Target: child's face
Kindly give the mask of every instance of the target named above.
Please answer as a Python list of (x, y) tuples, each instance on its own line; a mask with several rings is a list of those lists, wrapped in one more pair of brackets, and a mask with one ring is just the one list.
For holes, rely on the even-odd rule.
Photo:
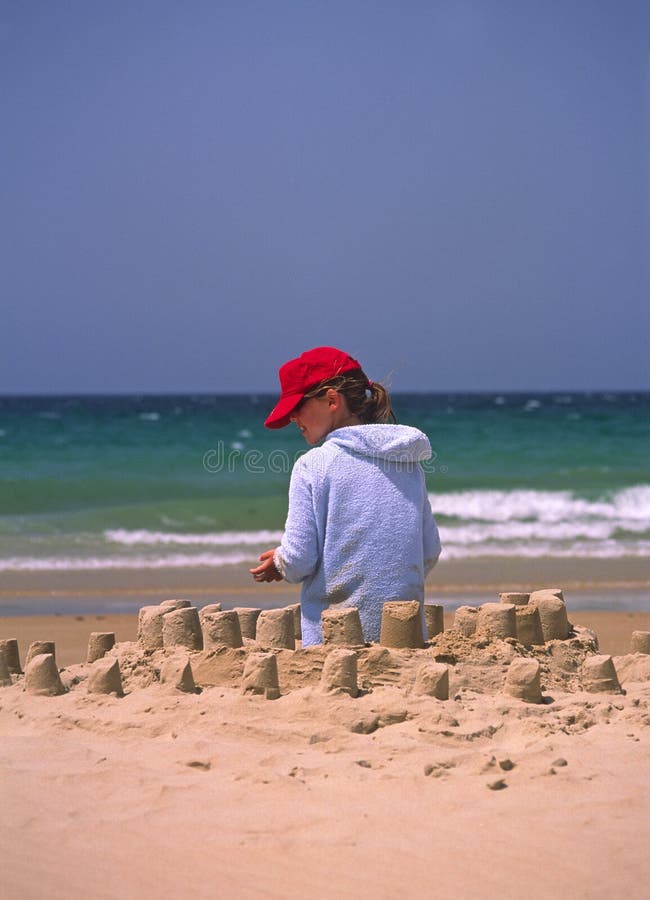
[(313, 445), (317, 444), (332, 431), (344, 424), (344, 419), (347, 415), (347, 407), (342, 396), (330, 388), (325, 395), (313, 397), (303, 400), (291, 416), (290, 421), (296, 423), (308, 444)]
[(314, 445), (320, 442), (333, 428), (331, 414), (327, 396), (314, 397), (303, 400), (291, 417), (290, 421), (295, 422), (308, 444)]

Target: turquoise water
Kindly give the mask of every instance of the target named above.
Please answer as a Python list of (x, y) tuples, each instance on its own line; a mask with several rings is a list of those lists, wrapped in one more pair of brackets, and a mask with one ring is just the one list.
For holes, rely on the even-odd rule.
[[(285, 516), (288, 479), (292, 461), (308, 448), (294, 427), (268, 432), (262, 423), (275, 398), (268, 396), (139, 397), (84, 397), (0, 398), (0, 570), (76, 569), (241, 564), (279, 537)], [(572, 556), (595, 557), (650, 556), (650, 394), (551, 394), (394, 395), (398, 420), (422, 428), (430, 438), (435, 457), (426, 467), (427, 482), (448, 558), (491, 556)]]

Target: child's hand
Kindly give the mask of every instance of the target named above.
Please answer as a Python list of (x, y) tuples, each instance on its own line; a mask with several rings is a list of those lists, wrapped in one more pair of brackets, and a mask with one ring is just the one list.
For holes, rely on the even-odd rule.
[(249, 570), (257, 582), (264, 582), (279, 581), (283, 579), (282, 575), (275, 566), (273, 558), (276, 550), (272, 549), (266, 551), (260, 555), (259, 560), (261, 561), (261, 565), (255, 568)]

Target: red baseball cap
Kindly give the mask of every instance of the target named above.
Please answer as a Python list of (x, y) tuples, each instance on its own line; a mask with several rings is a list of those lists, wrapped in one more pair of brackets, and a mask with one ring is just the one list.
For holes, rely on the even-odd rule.
[(341, 350), (331, 347), (317, 347), (303, 353), (298, 358), (288, 361), (279, 368), (279, 377), (281, 388), (281, 395), (280, 399), (265, 421), (265, 427), (272, 429), (279, 429), (289, 424), (291, 414), (307, 392), (322, 382), (349, 371), (361, 369), (360, 363)]

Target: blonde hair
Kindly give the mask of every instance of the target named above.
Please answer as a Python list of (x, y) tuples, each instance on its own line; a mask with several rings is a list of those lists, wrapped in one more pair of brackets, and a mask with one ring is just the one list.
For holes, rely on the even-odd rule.
[(344, 396), (350, 413), (358, 417), (363, 424), (396, 423), (397, 419), (394, 414), (388, 392), (384, 386), (376, 382), (371, 382), (360, 368), (323, 381), (305, 394), (303, 399), (308, 399), (320, 396), (329, 389), (333, 389)]

